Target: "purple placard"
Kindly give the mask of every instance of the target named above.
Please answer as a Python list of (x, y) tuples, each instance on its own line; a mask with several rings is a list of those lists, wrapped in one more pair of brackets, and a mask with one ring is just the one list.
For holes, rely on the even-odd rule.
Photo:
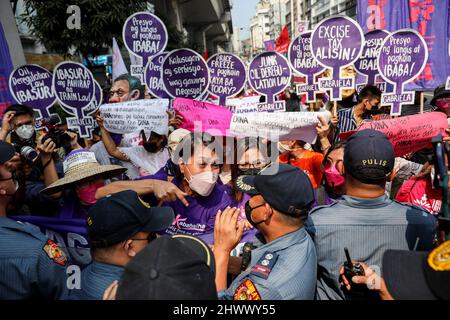
[(147, 63), (149, 58), (164, 51), (167, 45), (168, 39), (168, 35), (166, 27), (162, 21), (156, 16), (147, 12), (138, 12), (128, 17), (124, 24), (122, 32), (124, 43), (127, 49), (134, 54), (142, 58), (142, 64), (144, 67)]
[(32, 64), (28, 65), (24, 65), (12, 71), (9, 78), (9, 88), (15, 100), (19, 103), (32, 107), (35, 111), (39, 113), (40, 118), (47, 118), (50, 116), (49, 109), (54, 103), (56, 99), (52, 84), (52, 74), (46, 69), (38, 65)]
[(95, 98), (95, 85), (92, 73), (83, 65), (79, 63), (70, 61), (65, 61), (57, 65), (54, 70), (53, 79), (53, 86), (56, 97), (62, 108), (67, 112), (75, 116), (74, 118), (67, 118), (69, 128), (78, 128), (81, 137), (87, 137), (91, 136), (91, 131), (93, 124), (93, 119), (90, 117), (85, 117), (84, 113), (85, 109), (90, 109), (91, 104)]
[(195, 99), (201, 97), (207, 91), (210, 79), (209, 78), (209, 73), (207, 64), (201, 55), (190, 49), (185, 48), (174, 50), (168, 53), (163, 62), (161, 72), (165, 91), (173, 98), (184, 98)]
[(360, 57), (354, 64), (355, 69), (361, 74), (366, 76), (367, 80), (366, 84), (376, 84), (376, 78), (379, 74), (377, 60), (383, 41), (390, 33), (385, 30), (373, 30), (366, 33), (362, 53)]
[(291, 69), (286, 58), (277, 52), (263, 52), (255, 57), (250, 64), (248, 74), (249, 83), (254, 90), (259, 93), (266, 96), (266, 102), (269, 104), (274, 104), (274, 96), (284, 90), (290, 84), (291, 76)]
[(85, 116), (92, 114), (96, 112), (103, 101), (103, 92), (101, 87), (99, 83), (94, 79), (95, 88), (94, 91), (94, 99), (88, 107), (86, 107), (83, 111)]
[(230, 53), (219, 53), (210, 57), (207, 62), (210, 74), (210, 83), (208, 89), (209, 93), (219, 98), (219, 105), (225, 106), (227, 97), (231, 97), (236, 95), (243, 89), (246, 82), (246, 69), (244, 64), (239, 57)]
[(297, 85), (297, 94), (302, 94), (306, 93), (306, 103), (313, 103), (316, 99), (316, 95), (320, 92), (314, 76), (322, 72), (326, 69), (316, 61), (312, 56), (310, 43), (311, 37), (311, 31), (306, 31), (291, 42), (288, 53), (289, 61), (293, 70), (306, 78), (306, 83)]
[(145, 82), (150, 93), (154, 96), (158, 98), (165, 99), (170, 97), (164, 89), (163, 81), (161, 75), (161, 67), (165, 57), (169, 53), (164, 52), (150, 58), (145, 68), (145, 72), (144, 74), (145, 78)]
[(413, 80), (424, 70), (428, 57), (428, 49), (425, 41), (421, 35), (416, 31), (411, 29), (403, 29), (394, 32), (384, 39), (378, 58), (378, 69), (380, 74), (384, 80), (392, 84), (394, 87), (393, 93), (383, 93), (381, 99), (381, 105), (391, 106), (391, 115), (400, 115), (402, 106), (414, 103), (414, 92), (404, 92), (404, 84)]
[(311, 36), (311, 49), (313, 57), (323, 66), (329, 68), (333, 68), (332, 77), (328, 79), (324, 78), (319, 79), (319, 86), (320, 90), (329, 90), (331, 93), (330, 100), (334, 101), (342, 99), (342, 90), (355, 88), (355, 78), (342, 78), (340, 74), (341, 68), (353, 64), (360, 56), (362, 49), (364, 36), (361, 28), (355, 21), (348, 17), (342, 16), (333, 16), (321, 21), (314, 29)]

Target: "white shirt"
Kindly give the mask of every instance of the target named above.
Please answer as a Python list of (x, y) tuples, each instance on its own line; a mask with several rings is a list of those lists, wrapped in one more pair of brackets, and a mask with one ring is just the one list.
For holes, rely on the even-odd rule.
[(153, 175), (161, 168), (165, 165), (169, 158), (169, 154), (167, 149), (163, 149), (162, 151), (155, 153), (151, 153), (146, 151), (143, 146), (137, 146), (133, 147), (119, 148), (122, 153), (127, 156), (130, 162), (124, 162), (123, 165), (128, 169), (127, 174), (130, 179), (135, 179), (139, 177), (139, 169), (143, 169), (147, 171), (149, 175)]

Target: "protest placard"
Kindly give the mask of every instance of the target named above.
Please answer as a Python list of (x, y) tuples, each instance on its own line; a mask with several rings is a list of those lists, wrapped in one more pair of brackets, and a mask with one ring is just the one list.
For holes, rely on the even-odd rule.
[(12, 71), (9, 77), (9, 88), (11, 93), (16, 101), (21, 104), (24, 104), (31, 107), (39, 114), (39, 118), (48, 118), (50, 115), (48, 110), (55, 103), (56, 97), (52, 85), (52, 74), (46, 69), (38, 65), (31, 64), (29, 65), (24, 65)]
[[(357, 130), (372, 129), (385, 133), (393, 145), (396, 156), (402, 156), (406, 154), (420, 150), (427, 147), (431, 147), (431, 139), (439, 134), (446, 136), (445, 130), (448, 126), (446, 114), (439, 112), (429, 112), (431, 113), (418, 114), (414, 115), (377, 121), (364, 122)], [(346, 139), (356, 132), (356, 131), (345, 132), (340, 135), (340, 139)]]
[(412, 80), (420, 74), (425, 67), (428, 56), (427, 44), (423, 38), (417, 31), (409, 29), (404, 29), (393, 32), (384, 39), (378, 58), (378, 70), (384, 80), (390, 83), (394, 86), (394, 93), (383, 93), (381, 99), (381, 106), (391, 106), (391, 115), (400, 115), (402, 106), (414, 103), (414, 91), (404, 91), (404, 85)]
[(156, 55), (150, 58), (145, 68), (144, 77), (145, 75), (145, 82), (150, 93), (154, 96), (161, 99), (170, 98), (170, 97), (165, 90), (164, 87), (161, 75), (161, 69), (162, 63), (168, 52), (164, 52)]
[(311, 50), (313, 56), (322, 66), (333, 69), (331, 78), (323, 78), (319, 79), (319, 89), (330, 91), (330, 101), (337, 101), (342, 99), (342, 90), (350, 90), (355, 88), (355, 78), (342, 78), (340, 72), (343, 67), (353, 64), (360, 56), (362, 49), (364, 37), (361, 27), (355, 21), (348, 17), (344, 16), (332, 16), (321, 21), (314, 29), (311, 36)]
[(230, 125), (230, 121), (232, 114), (227, 108), (206, 102), (183, 98), (176, 98), (173, 103), (173, 109), (175, 112), (183, 117), (183, 123), (181, 127), (192, 132), (207, 132), (213, 135), (222, 136), (226, 136)]
[(296, 90), (298, 95), (306, 94), (306, 102), (309, 103), (315, 102), (316, 98), (316, 94), (320, 92), (316, 81), (315, 80), (315, 76), (326, 69), (316, 61), (312, 56), (310, 43), (311, 37), (311, 30), (303, 33), (291, 42), (288, 53), (289, 61), (293, 70), (306, 78), (306, 83), (297, 85)]
[(219, 98), (219, 105), (224, 106), (226, 102), (226, 98), (234, 96), (237, 94), (243, 89), (246, 82), (246, 69), (244, 64), (238, 56), (230, 53), (219, 53), (210, 57), (207, 62), (210, 74), (210, 83), (208, 89), (209, 93)]
[(162, 135), (168, 135), (168, 116), (167, 112), (169, 104), (169, 99), (145, 99), (143, 100), (137, 100), (119, 103), (107, 104), (100, 106), (100, 114), (104, 120), (104, 125), (107, 130), (113, 133), (120, 134), (135, 133), (141, 130), (148, 132), (152, 131)]
[(258, 106), (260, 99), (261, 96), (257, 95), (256, 96), (252, 96), (237, 98), (228, 98), (226, 101), (226, 107), (233, 113), (241, 113), (258, 112)]
[(318, 116), (323, 116), (327, 122), (330, 120), (330, 112), (287, 112), (285, 113), (258, 113), (234, 114), (231, 120), (230, 127), (230, 133), (235, 136), (262, 137), (273, 141), (286, 140), (302, 140), (311, 143), (315, 140), (317, 136), (316, 127), (319, 122)]
[(95, 88), (94, 89), (94, 98), (90, 105), (83, 110), (84, 111), (84, 115), (87, 116), (92, 114), (96, 112), (103, 101), (103, 91), (99, 83), (94, 79)]
[(210, 81), (208, 67), (203, 57), (196, 52), (190, 49), (183, 48), (174, 50), (167, 54), (162, 64), (161, 74), (165, 91), (173, 98), (181, 97), (183, 98), (196, 99), (203, 95), (207, 90)]

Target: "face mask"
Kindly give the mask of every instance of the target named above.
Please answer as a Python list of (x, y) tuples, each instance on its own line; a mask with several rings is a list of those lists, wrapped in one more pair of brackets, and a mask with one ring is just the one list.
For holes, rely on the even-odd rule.
[(104, 186), (104, 182), (93, 182), (79, 189), (78, 190), (78, 196), (81, 202), (82, 202), (88, 205), (92, 205), (96, 203), (97, 199), (95, 197), (96, 190)]
[(289, 147), (290, 146), (285, 145), (280, 142), (278, 142), (277, 145), (278, 150), (282, 153), (286, 152), (290, 152), (294, 150)]
[(152, 153), (156, 153), (160, 148), (160, 146), (154, 143), (144, 142), (143, 145), (144, 148), (147, 152)]
[(265, 221), (263, 220), (258, 222), (254, 222), (252, 219), (251, 214), (253, 210), (262, 206), (266, 204), (264, 204), (260, 205), (253, 208), (250, 207), (249, 201), (248, 200), (245, 204), (245, 213), (247, 221), (255, 228), (257, 228), (257, 224), (258, 225)]
[(247, 175), (256, 175), (263, 169), (261, 168), (257, 168), (251, 167), (253, 168), (238, 168), (238, 176)]
[(436, 101), (436, 106), (441, 110), (445, 111), (450, 108), (450, 98), (441, 98)]
[(336, 167), (336, 165), (332, 165), (329, 167), (327, 167), (324, 171), (328, 186), (332, 188), (334, 188), (343, 185), (345, 182), (345, 177), (342, 176), (339, 172)]
[(221, 172), (220, 174), (220, 178), (221, 180), (224, 184), (228, 184), (231, 180), (231, 172)]
[(32, 125), (23, 125), (14, 130), (20, 138), (24, 140), (26, 140), (30, 139), (33, 135), (35, 131), (34, 126)]
[(205, 197), (210, 195), (214, 188), (218, 178), (218, 174), (211, 171), (207, 171), (192, 175), (189, 181), (185, 178), (188, 183), (190, 188), (201, 196)]

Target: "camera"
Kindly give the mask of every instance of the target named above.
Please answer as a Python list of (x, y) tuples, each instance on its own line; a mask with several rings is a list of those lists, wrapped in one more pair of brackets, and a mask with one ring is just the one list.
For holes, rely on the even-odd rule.
[(20, 145), (16, 143), (11, 144), (13, 145), (15, 149), (21, 156), (23, 158), (30, 162), (34, 162), (38, 157), (38, 153), (32, 146), (28, 145)]
[(57, 128), (56, 125), (60, 122), (60, 118), (56, 115), (52, 115), (50, 118), (43, 121), (43, 125), (47, 128), (48, 131), (46, 135), (42, 138), (41, 143), (44, 144), (48, 139), (52, 140), (55, 144), (55, 148), (63, 148), (66, 152), (71, 149), (71, 139), (69, 135), (64, 131)]

